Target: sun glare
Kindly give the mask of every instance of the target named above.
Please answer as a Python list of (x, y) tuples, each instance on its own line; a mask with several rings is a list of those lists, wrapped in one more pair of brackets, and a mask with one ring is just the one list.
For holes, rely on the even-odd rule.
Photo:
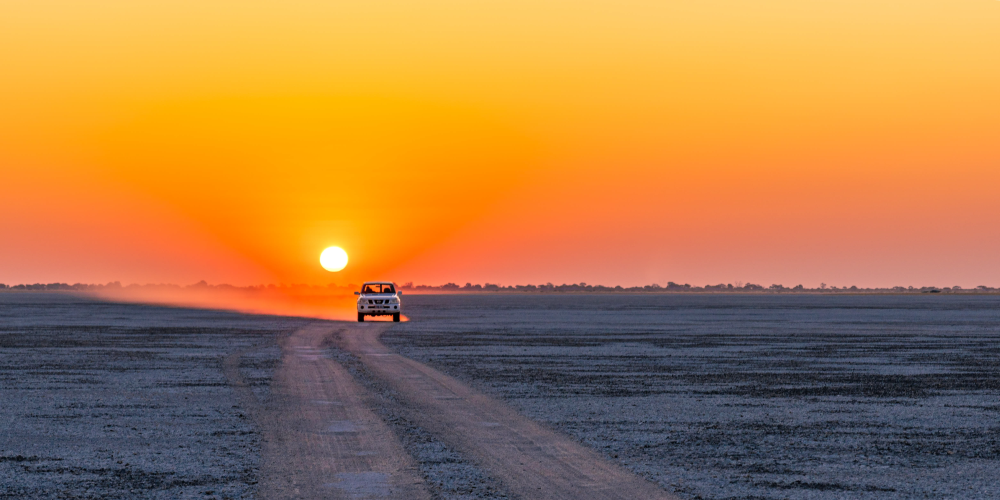
[(320, 256), (320, 262), (323, 268), (331, 272), (338, 272), (346, 267), (348, 260), (348, 255), (343, 249), (335, 246), (324, 249)]

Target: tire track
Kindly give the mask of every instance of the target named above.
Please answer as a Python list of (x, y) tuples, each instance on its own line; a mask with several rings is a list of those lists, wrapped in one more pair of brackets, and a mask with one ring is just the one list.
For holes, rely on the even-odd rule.
[(359, 358), (373, 374), (396, 391), (410, 410), (408, 417), (458, 451), (473, 458), (514, 493), (524, 498), (567, 499), (675, 499), (656, 485), (602, 458), (595, 452), (519, 414), (503, 404), (428, 366), (393, 353), (379, 341), (379, 336), (389, 327), (374, 324), (347, 326), (339, 336), (341, 347)]
[(326, 344), (335, 327), (327, 323), (307, 326), (281, 340), (282, 358), (274, 377), (271, 395), (263, 405), (258, 403), (238, 372), (239, 353), (230, 356), (224, 363), (227, 375), (243, 402), (257, 406), (251, 410), (263, 434), (263, 456), (259, 494), (263, 499), (311, 498), (374, 499), (387, 498), (430, 499), (414, 462), (385, 423), (369, 409), (366, 393), (340, 364), (324, 355)]

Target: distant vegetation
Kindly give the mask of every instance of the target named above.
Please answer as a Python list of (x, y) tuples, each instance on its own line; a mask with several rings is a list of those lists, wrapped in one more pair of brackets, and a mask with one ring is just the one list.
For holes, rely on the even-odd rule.
[[(801, 284), (790, 288), (776, 283), (766, 287), (758, 284), (744, 283), (697, 286), (669, 282), (665, 285), (654, 284), (634, 287), (591, 285), (584, 283), (555, 285), (551, 283), (540, 285), (522, 285), (476, 284), (466, 283), (463, 287), (451, 282), (441, 285), (415, 285), (411, 282), (401, 285), (401, 290), (422, 293), (753, 293), (760, 294), (789, 293), (827, 294), (842, 293), (946, 293), (955, 294), (1000, 293), (1000, 289), (983, 286), (967, 289), (958, 286), (948, 287), (903, 287), (879, 288), (839, 287), (822, 284), (817, 288), (805, 288)], [(325, 286), (300, 284), (286, 285), (264, 285), (241, 287), (226, 284), (212, 285), (202, 281), (192, 285), (183, 286), (168, 284), (122, 285), (118, 282), (103, 284), (68, 284), (64, 283), (4, 285), (0, 283), (0, 290), (9, 291), (86, 291), (135, 290), (208, 290), (252, 292), (257, 291), (282, 291), (298, 293), (349, 293), (360, 286), (352, 284), (340, 286), (332, 284)]]
[(89, 292), (112, 291), (127, 291), (131, 290), (140, 291), (220, 291), (253, 292), (275, 291), (284, 292), (292, 292), (300, 294), (337, 292), (349, 294), (355, 290), (360, 289), (360, 285), (353, 285), (340, 286), (332, 284), (325, 286), (298, 284), (288, 285), (277, 285), (273, 284), (241, 287), (227, 284), (211, 285), (204, 281), (184, 286), (173, 284), (136, 284), (122, 285), (119, 281), (103, 284), (85, 284), (81, 283), (71, 284), (63, 283), (6, 285), (0, 283), (0, 290), (27, 291), (74, 291)]
[(791, 287), (786, 287), (780, 284), (773, 284), (767, 287), (758, 284), (744, 283), (697, 286), (669, 282), (665, 285), (654, 284), (643, 286), (625, 287), (619, 286), (589, 285), (585, 283), (556, 285), (549, 283), (542, 285), (519, 285), (505, 286), (487, 283), (483, 285), (467, 283), (463, 287), (451, 282), (438, 286), (403, 284), (401, 289), (422, 292), (451, 292), (472, 293), (479, 292), (576, 293), (753, 293), (950, 293), (999, 293), (1000, 289), (982, 286), (966, 290), (959, 286), (941, 288), (937, 287), (922, 287), (860, 288), (856, 286), (844, 287), (829, 286), (823, 283), (819, 288), (805, 288), (802, 284)]

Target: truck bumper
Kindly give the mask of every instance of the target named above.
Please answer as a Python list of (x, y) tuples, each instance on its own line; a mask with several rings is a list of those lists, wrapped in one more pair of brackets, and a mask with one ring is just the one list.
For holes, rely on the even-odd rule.
[(400, 313), (402, 312), (398, 304), (396, 305), (361, 305), (357, 306), (357, 312), (363, 314), (372, 316), (383, 315), (390, 315)]

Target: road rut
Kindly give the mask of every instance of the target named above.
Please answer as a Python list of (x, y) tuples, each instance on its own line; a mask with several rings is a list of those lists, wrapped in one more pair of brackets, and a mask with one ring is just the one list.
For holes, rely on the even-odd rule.
[(379, 337), (389, 327), (385, 325), (351, 325), (340, 331), (339, 346), (358, 357), (374, 375), (394, 389), (410, 411), (408, 417), (458, 451), (471, 457), (514, 493), (524, 498), (567, 499), (676, 499), (656, 485), (605, 459), (592, 450), (519, 414), (507, 406), (430, 367), (392, 352), (379, 341)]
[[(263, 432), (263, 460), (259, 490), (261, 498), (273, 499), (296, 498), (371, 499), (395, 498), (420, 500), (430, 498), (416, 465), (387, 425), (371, 411), (366, 392), (340, 364), (324, 355), (329, 339), (337, 327), (327, 323), (304, 327), (281, 341), (282, 354), (281, 363), (275, 374), (271, 395), (266, 403), (255, 408), (254, 415)], [(244, 401), (254, 396), (244, 387), (238, 388)]]

